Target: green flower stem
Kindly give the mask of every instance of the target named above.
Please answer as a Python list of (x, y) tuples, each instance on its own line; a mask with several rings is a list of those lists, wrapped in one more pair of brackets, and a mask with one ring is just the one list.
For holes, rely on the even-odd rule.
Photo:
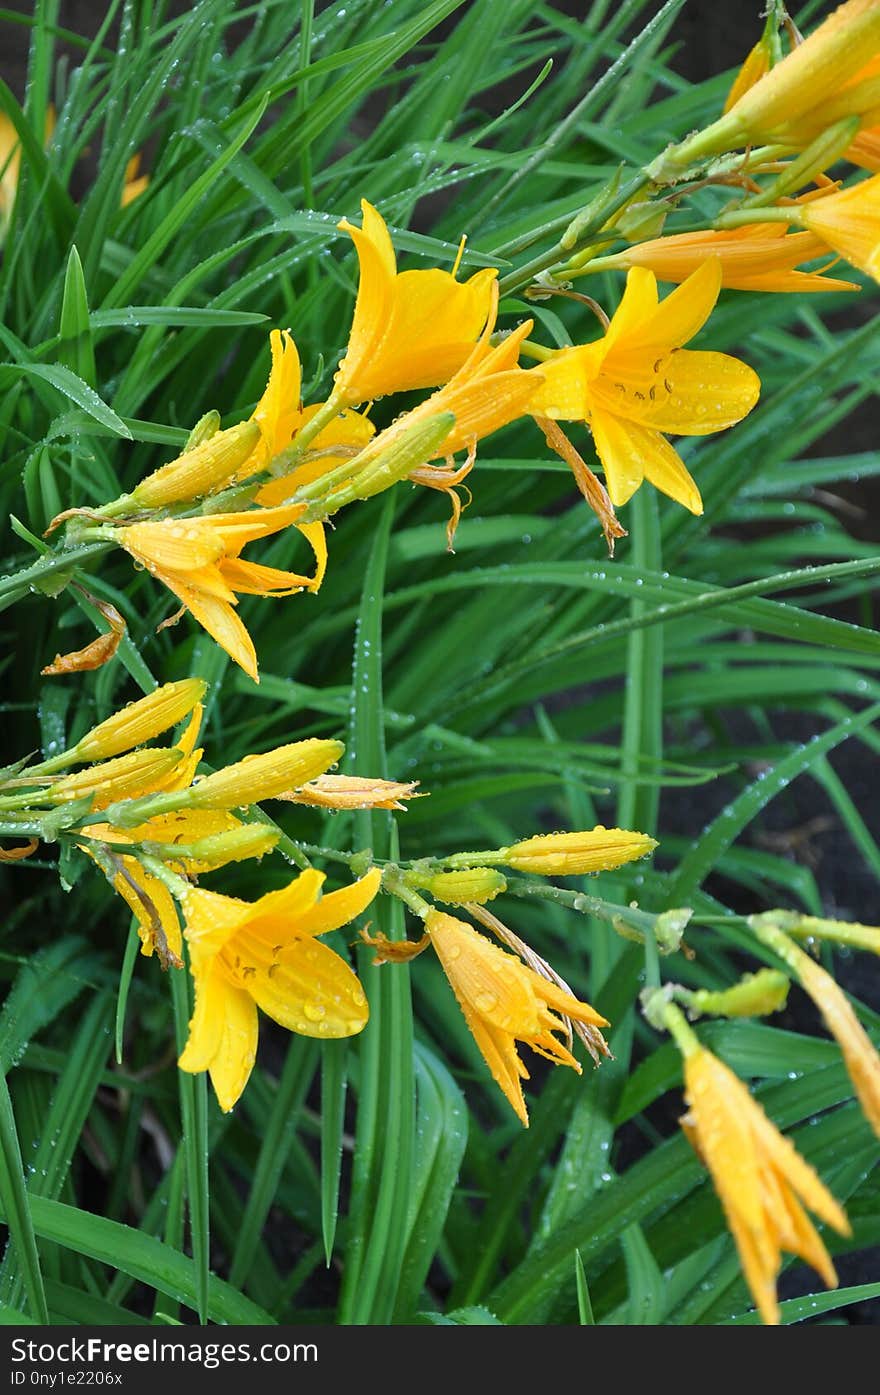
[(880, 954), (880, 927), (814, 917), (791, 911), (775, 911), (770, 913), (777, 927), (787, 935), (810, 940), (819, 939)]
[(801, 948), (793, 942), (780, 926), (783, 922), (784, 913), (769, 912), (750, 916), (748, 920), (749, 927), (759, 940), (776, 954), (798, 979), (802, 965), (805, 961), (809, 962), (809, 958)]
[(796, 205), (771, 208), (760, 207), (736, 209), (719, 215), (713, 223), (713, 227), (718, 230), (735, 228), (751, 224), (772, 221), (792, 224), (800, 222), (800, 211)]
[(645, 989), (641, 996), (642, 1010), (647, 1020), (658, 1030), (666, 1030), (672, 1037), (685, 1059), (701, 1049), (700, 1043), (681, 1010), (670, 1000), (672, 985), (664, 989), (654, 987)]
[(507, 892), (520, 898), (550, 901), (569, 909), (593, 916), (617, 928), (622, 922), (640, 938), (654, 937), (654, 927), (657, 917), (653, 914), (634, 907), (622, 906), (582, 892), (562, 888), (546, 883), (517, 878), (507, 878)]
[(299, 459), (313, 440), (336, 416), (343, 408), (351, 404), (346, 402), (342, 394), (334, 390), (326, 401), (309, 421), (302, 426), (290, 448), (290, 462), (293, 463)]
[(597, 211), (593, 214), (588, 210), (570, 223), (557, 244), (548, 252), (519, 267), (500, 280), (499, 289), (502, 295), (514, 293), (528, 285), (539, 274), (549, 270), (592, 242), (607, 241), (610, 234), (609, 225), (615, 214), (629, 203), (652, 180), (646, 172), (640, 172), (627, 183), (610, 200), (602, 200)]
[(109, 542), (102, 541), (71, 548), (64, 552), (48, 554), (24, 569), (0, 579), (0, 609), (4, 609), (26, 595), (43, 590), (43, 583), (60, 573), (73, 570), (81, 564), (108, 551), (113, 545)]
[(395, 867), (387, 866), (383, 875), (382, 888), (386, 891), (402, 900), (420, 919), (424, 920), (432, 909), (431, 905), (400, 877), (399, 870)]
[(0, 823), (0, 838), (14, 837), (33, 837), (42, 838), (45, 830), (40, 822), (35, 820), (23, 820), (19, 822), (6, 822)]

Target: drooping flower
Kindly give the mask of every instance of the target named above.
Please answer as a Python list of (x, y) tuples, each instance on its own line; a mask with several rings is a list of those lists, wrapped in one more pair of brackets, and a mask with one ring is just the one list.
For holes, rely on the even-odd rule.
[(333, 809), (384, 809), (406, 811), (406, 804), (401, 801), (423, 797), (416, 793), (417, 782), (401, 782), (372, 778), (325, 774), (298, 787), (274, 796), (284, 801), (314, 807)]
[(797, 221), (824, 244), (875, 279), (880, 281), (880, 173), (849, 187), (799, 204)]
[(207, 515), (185, 519), (169, 518), (117, 527), (112, 535), (128, 553), (174, 593), (189, 612), (244, 671), (258, 682), (256, 654), (249, 634), (235, 610), (237, 595), (284, 596), (305, 589), (315, 591), (320, 586), (326, 564), (326, 551), (321, 551), (323, 534), (318, 538), (309, 525), (298, 525), (316, 550), (317, 566), (315, 575), (311, 577), (241, 560), (239, 555), (246, 544), (297, 524), (306, 508), (302, 504), (273, 509), (257, 509), (241, 513)]
[(566, 1064), (580, 1073), (580, 1064), (557, 1034), (567, 1035), (569, 1022), (585, 1024), (598, 1051), (608, 1054), (599, 1029), (609, 1024), (595, 1010), (496, 945), (466, 923), (434, 908), (425, 916), (425, 926), (471, 1032), (495, 1080), (525, 1127), (529, 1121), (521, 1081), (530, 1077), (516, 1049), (520, 1040), (555, 1064)]
[(744, 1274), (764, 1323), (775, 1324), (780, 1320), (775, 1286), (783, 1249), (797, 1255), (816, 1269), (828, 1287), (837, 1286), (836, 1272), (822, 1240), (804, 1211), (804, 1204), (844, 1236), (851, 1231), (845, 1214), (811, 1167), (772, 1123), (739, 1079), (709, 1051), (697, 1044), (685, 1054), (684, 1068), (688, 1113), (682, 1121), (686, 1134), (710, 1172), (738, 1250)]
[(358, 882), (319, 898), (324, 875), (314, 870), (305, 871), (284, 888), (250, 903), (192, 887), (182, 895), (186, 935), (195, 987), (195, 1006), (187, 1043), (178, 1063), (182, 1070), (195, 1073), (208, 1069), (221, 1109), (228, 1112), (242, 1094), (255, 1061), (258, 1032), (258, 1008), (288, 1030), (325, 1040), (353, 1036), (365, 1027), (370, 1009), (358, 979), (345, 960), (315, 938), (349, 923), (369, 905), (379, 889), (381, 875), (375, 868)]
[(712, 257), (659, 304), (654, 273), (638, 266), (628, 273), (625, 293), (604, 337), (597, 342), (559, 351), (530, 371), (541, 378), (528, 408), (535, 416), (588, 422), (605, 475), (609, 494), (615, 506), (624, 505), (645, 479), (697, 515), (703, 511), (698, 487), (664, 434), (703, 435), (722, 430), (741, 420), (757, 402), (761, 382), (750, 367), (730, 355), (682, 349), (708, 319), (722, 285), (720, 260)]
[(803, 951), (797, 950), (793, 963), (802, 986), (818, 1006), (827, 1027), (840, 1045), (846, 1067), (866, 1118), (876, 1134), (880, 1137), (880, 1058), (845, 995), (833, 977)]
[(463, 283), (452, 273), (435, 268), (398, 273), (392, 241), (382, 216), (366, 200), (362, 200), (362, 228), (357, 228), (344, 219), (339, 226), (350, 234), (358, 253), (360, 280), (347, 350), (336, 375), (334, 395), (342, 405), (352, 406), (382, 395), (409, 389), (435, 387), (449, 379), (467, 360), (490, 314), (492, 289), (498, 272), (493, 268), (481, 269)]
[(601, 260), (603, 268), (644, 266), (661, 281), (680, 283), (695, 273), (708, 258), (716, 257), (721, 265), (721, 286), (732, 289), (777, 292), (858, 290), (854, 283), (825, 276), (822, 271), (798, 271), (797, 266), (822, 256), (827, 250), (827, 244), (808, 232), (789, 232), (783, 223), (769, 222), (727, 230), (712, 230), (664, 236), (634, 245)]

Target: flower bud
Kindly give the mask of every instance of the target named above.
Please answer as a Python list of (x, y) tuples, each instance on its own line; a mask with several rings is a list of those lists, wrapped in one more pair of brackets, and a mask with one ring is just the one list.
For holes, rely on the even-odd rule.
[(130, 501), (138, 507), (154, 509), (182, 501), (201, 498), (231, 481), (254, 450), (260, 439), (260, 427), (255, 421), (248, 421), (223, 431), (217, 432), (177, 458), (155, 471), (140, 482), (130, 496)]
[(402, 480), (436, 454), (453, 429), (456, 417), (450, 412), (442, 412), (427, 419), (407, 424), (405, 417), (379, 436), (353, 461), (349, 477), (338, 490), (332, 490), (332, 474), (326, 478), (331, 482), (331, 491), (313, 505), (311, 513), (323, 517), (356, 500), (363, 500), (382, 492)]
[(78, 761), (102, 760), (138, 746), (178, 723), (194, 708), (204, 695), (207, 686), (203, 679), (189, 678), (164, 685), (125, 707), (91, 730), (79, 741), (74, 749)]
[(221, 831), (182, 847), (166, 842), (154, 843), (144, 842), (143, 847), (153, 855), (169, 862), (182, 862), (189, 872), (198, 873), (212, 870), (232, 862), (261, 857), (273, 849), (281, 835), (280, 830), (263, 823), (249, 823)]
[(136, 751), (68, 775), (52, 784), (46, 792), (46, 798), (53, 803), (65, 803), (93, 795), (93, 809), (102, 809), (115, 800), (123, 800), (142, 793), (164, 777), (183, 759), (184, 753), (178, 747), (166, 748), (148, 748)]
[(781, 1010), (785, 1007), (790, 983), (788, 977), (780, 971), (767, 968), (752, 974), (746, 974), (735, 986), (723, 991), (697, 990), (687, 996), (686, 1003), (691, 1012), (716, 1016), (735, 1017), (765, 1016)]
[(469, 903), (485, 904), (506, 890), (507, 882), (503, 875), (494, 869), (482, 866), (427, 875), (409, 871), (403, 879), (409, 884), (426, 891), (437, 900), (452, 905), (463, 905)]
[(539, 835), (526, 839), (499, 851), (496, 860), (518, 870), (548, 876), (580, 875), (613, 869), (644, 856), (657, 846), (656, 840), (645, 834), (598, 825), (593, 830)]
[(228, 809), (246, 806), (277, 795), (306, 783), (324, 772), (344, 754), (344, 744), (335, 740), (310, 739), (293, 743), (259, 755), (250, 755), (232, 765), (198, 780), (179, 801), (192, 808)]

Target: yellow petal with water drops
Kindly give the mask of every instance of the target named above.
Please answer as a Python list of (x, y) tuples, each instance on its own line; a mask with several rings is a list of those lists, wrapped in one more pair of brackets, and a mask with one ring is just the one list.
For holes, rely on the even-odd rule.
[(312, 939), (298, 940), (274, 953), (260, 939), (245, 932), (235, 938), (235, 966), (230, 966), (231, 950), (224, 955), (223, 968), (266, 1014), (285, 1028), (307, 1036), (336, 1039), (356, 1034), (365, 1026), (369, 1015), (367, 1000), (357, 976), (341, 957), (327, 946)]
[(797, 956), (796, 970), (802, 986), (818, 1006), (826, 1026), (836, 1039), (841, 1049), (846, 1067), (864, 1115), (876, 1134), (880, 1137), (880, 1057), (842, 990), (831, 975), (800, 951)]
[[(633, 329), (633, 333), (619, 339), (614, 357), (617, 363), (617, 352), (624, 356), (631, 351), (643, 359), (655, 351), (659, 352), (682, 346), (695, 336), (707, 321), (717, 301), (722, 282), (722, 270), (720, 258), (712, 256), (657, 305), (653, 312)], [(608, 354), (604, 367), (609, 374), (613, 371)], [(616, 313), (609, 332), (609, 337), (617, 317)], [(628, 280), (635, 272), (628, 273)]]
[(240, 473), (240, 477), (245, 477), (266, 466), (269, 460), (289, 444), (300, 422), (301, 365), (295, 342), (289, 332), (276, 330), (270, 332), (270, 345), (272, 364), (266, 388), (252, 415), (252, 419), (258, 424), (262, 437), (261, 448), (257, 450)]
[(653, 273), (645, 268), (635, 267), (628, 273), (623, 296), (603, 339), (600, 343), (603, 358), (642, 333), (643, 327), (650, 319), (656, 310), (658, 301), (656, 279)]
[(306, 589), (312, 580), (304, 575), (234, 558), (221, 562), (220, 567), (222, 576), (235, 593), (248, 594), (265, 597), (290, 595)]
[(538, 1029), (538, 1005), (518, 961), (463, 922), (440, 912), (431, 913), (428, 924), (434, 946), (446, 974), (460, 1002), (465, 1002), (486, 1022), (507, 1033), (517, 1036), (530, 1036)]
[(587, 388), (588, 384), (587, 361), (579, 349), (563, 349), (536, 367), (526, 371), (526, 376), (533, 385), (533, 391), (528, 400), (528, 410), (532, 415), (548, 417), (554, 420), (578, 421), (584, 419), (588, 413)]
[(478, 272), (466, 282), (459, 282), (448, 272), (438, 269), (406, 271), (397, 277), (394, 290), (394, 306), (386, 331), (388, 351), (394, 349), (393, 367), (393, 390), (398, 391), (435, 386), (449, 379), (464, 363), (488, 318), (496, 270), (488, 269)]
[(751, 367), (738, 359), (722, 353), (681, 350), (663, 359), (657, 376), (654, 397), (649, 396), (632, 411), (633, 419), (664, 433), (691, 435), (711, 434), (734, 425), (751, 411), (760, 396), (760, 379)]
[(328, 553), (325, 528), (321, 522), (314, 522), (295, 525), (300, 533), (304, 536), (311, 547), (315, 558), (315, 572), (308, 585), (308, 589), (314, 592), (320, 589), (326, 572), (328, 560)]
[(363, 227), (359, 229), (343, 219), (339, 227), (350, 234), (355, 246), (359, 263), (359, 283), (347, 350), (336, 374), (336, 385), (354, 401), (366, 399), (358, 396), (356, 379), (380, 340), (392, 308), (396, 261), (391, 239), (383, 219), (365, 199), (361, 203)]
[(191, 1073), (208, 1070), (221, 1109), (224, 1113), (230, 1111), (245, 1088), (255, 1061), (258, 1036), (258, 1017), (256, 1007), (249, 994), (233, 986), (218, 971), (214, 970), (196, 978), (196, 1004), (188, 1042), (178, 1062), (180, 1068)]
[(349, 885), (321, 897), (297, 920), (296, 934), (306, 936), (316, 936), (327, 933), (347, 924), (366, 909), (374, 899), (381, 885), (381, 871), (374, 867), (364, 877)]
[(193, 572), (215, 563), (224, 553), (224, 542), (211, 519), (177, 520), (169, 519), (138, 523), (119, 528), (116, 533), (122, 546), (151, 570), (182, 572)]
[(826, 244), (854, 265), (866, 272), (876, 280), (880, 280), (880, 175), (876, 175), (839, 192), (802, 204), (799, 213), (800, 221)]
[(644, 437), (653, 437), (662, 440), (658, 433), (638, 428), (606, 411), (592, 408), (589, 421), (596, 452), (604, 469), (606, 486), (612, 502), (616, 507), (625, 505), (645, 479)]
[(252, 904), (198, 887), (188, 887), (181, 895), (181, 904), (185, 917), (185, 935), (191, 950), (193, 969), (195, 974), (221, 951), (223, 947), (252, 914)]
[(497, 1029), (469, 1007), (465, 1001), (458, 999), (467, 1025), (495, 1081), (511, 1105), (524, 1127), (529, 1127), (528, 1113), (520, 1081), (530, 1077), (517, 1052), (514, 1038), (507, 1032)]
[(270, 945), (280, 947), (298, 935), (300, 921), (318, 897), (326, 875), (313, 867), (305, 870), (284, 887), (276, 891), (267, 893), (252, 905), (248, 926), (248, 933), (262, 938)]
[(178, 578), (166, 574), (159, 578), (178, 598), (195, 619), (217, 643), (255, 682), (259, 682), (257, 659), (254, 645), (246, 628), (229, 603), (180, 582)]
[(613, 503), (618, 506), (627, 502), (643, 478), (695, 514), (702, 514), (702, 502), (698, 488), (676, 452), (659, 432), (602, 412), (594, 412), (590, 423), (597, 452), (605, 470), (608, 490)]
[(121, 868), (113, 880), (114, 889), (128, 905), (137, 922), (142, 954), (149, 957), (155, 950), (165, 966), (181, 966), (182, 941), (179, 919), (174, 901), (165, 885), (156, 877), (147, 872), (134, 857), (120, 857)]
[(743, 1104), (741, 1091), (748, 1093), (732, 1073), (718, 1067), (721, 1063), (707, 1051), (699, 1050), (684, 1060), (686, 1100), (696, 1119), (699, 1149), (712, 1175), (725, 1209), (735, 1200), (735, 1211), (753, 1232), (760, 1232), (763, 1223), (757, 1156), (748, 1123), (751, 1113)]
[(533, 394), (533, 383), (526, 372), (518, 370), (513, 372), (495, 374), (488, 380), (479, 379), (458, 389), (450, 395), (448, 407), (454, 413), (455, 421), (449, 433), (435, 451), (434, 455), (453, 454), (506, 425), (531, 410), (530, 401)]

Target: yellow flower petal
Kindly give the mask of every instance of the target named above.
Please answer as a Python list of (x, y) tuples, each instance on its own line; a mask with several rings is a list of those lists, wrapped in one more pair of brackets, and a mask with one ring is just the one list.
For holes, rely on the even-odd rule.
[(280, 1025), (301, 1035), (330, 1039), (344, 1038), (359, 1033), (367, 1023), (369, 1012), (366, 997), (354, 972), (336, 952), (313, 939), (297, 940), (273, 954), (261, 938), (243, 933), (236, 937), (234, 969), (230, 964), (232, 953), (228, 950), (224, 958), (224, 968), (263, 1011)]
[(195, 975), (196, 1003), (188, 1041), (178, 1063), (181, 1069), (191, 1073), (208, 1070), (221, 1109), (225, 1112), (231, 1110), (243, 1091), (251, 1073), (256, 1055), (258, 1032), (257, 1008), (249, 994), (236, 987), (213, 967), (205, 973)]
[(598, 456), (605, 470), (608, 492), (615, 507), (625, 504), (644, 478), (695, 514), (702, 514), (702, 502), (698, 488), (677, 453), (659, 432), (604, 412), (593, 411), (590, 423)]
[(297, 935), (316, 936), (330, 932), (348, 923), (365, 910), (375, 897), (381, 884), (381, 872), (374, 867), (363, 878), (338, 890), (321, 897), (311, 908), (297, 918)]

